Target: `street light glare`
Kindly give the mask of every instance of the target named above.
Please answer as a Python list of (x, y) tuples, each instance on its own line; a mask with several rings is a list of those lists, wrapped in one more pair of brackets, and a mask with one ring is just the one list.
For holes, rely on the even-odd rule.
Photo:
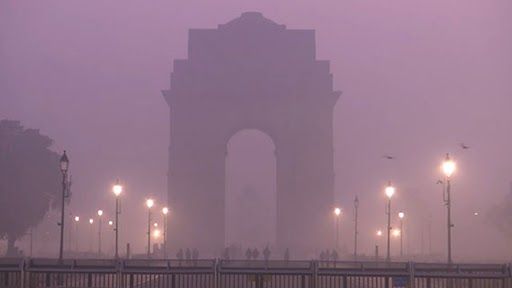
[(405, 215), (404, 212), (399, 212), (398, 215), (400, 219), (403, 219)]
[(385, 189), (385, 193), (388, 198), (391, 199), (395, 192), (395, 186), (394, 188), (391, 184), (391, 182), (389, 182), (387, 187)]
[(98, 210), (97, 212), (98, 216), (102, 216), (103, 214), (103, 210)]
[(119, 178), (116, 182), (116, 183), (113, 187), (113, 192), (116, 196), (116, 197), (120, 195), (121, 194), (123, 189), (122, 185), (120, 185)]
[(74, 219), (75, 222), (78, 222), (80, 218), (78, 217), (80, 216), (75, 216)]
[(382, 230), (378, 230), (376, 234), (378, 236), (382, 236), (383, 232), (382, 234)]
[(91, 223), (92, 225), (94, 221), (91, 217), (89, 220), (90, 225)]
[(168, 207), (163, 207), (162, 209), (162, 213), (165, 215), (166, 215), (170, 212), (169, 211)]
[(158, 223), (156, 221), (153, 225), (154, 227), (158, 227)]
[(337, 207), (334, 209), (334, 213), (337, 217), (338, 216), (341, 214), (341, 209)]
[(394, 237), (399, 237), (401, 232), (399, 229), (397, 229), (393, 230), (393, 233), (392, 233)]
[(449, 154), (446, 154), (446, 156), (441, 168), (446, 177), (448, 177), (448, 178), (452, 176), (456, 169), (456, 163), (450, 158)]
[(154, 205), (154, 200), (152, 199), (147, 199), (146, 201), (146, 205), (148, 208), (152, 208)]
[(159, 238), (161, 234), (160, 230), (157, 229), (153, 231), (153, 237), (157, 239), (158, 238)]
[(113, 221), (111, 220), (107, 223), (111, 226), (113, 225)]

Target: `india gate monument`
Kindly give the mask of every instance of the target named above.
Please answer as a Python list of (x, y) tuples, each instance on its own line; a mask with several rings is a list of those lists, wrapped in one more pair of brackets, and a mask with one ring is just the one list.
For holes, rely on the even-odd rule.
[(170, 132), (168, 186), (168, 201), (172, 211), (168, 224), (168, 246), (170, 251), (187, 247), (199, 249), (202, 254), (219, 255), (225, 246), (225, 203), (227, 143), (234, 134), (245, 129), (255, 129), (267, 134), (275, 144), (277, 207), (276, 246), (281, 250), (289, 248), (295, 256), (304, 255), (316, 249), (332, 247), (332, 210), (334, 203), (333, 126), (333, 110), (340, 93), (333, 90), (333, 78), (329, 70), (329, 61), (316, 60), (315, 30), (299, 30), (289, 29), (266, 18), (261, 13), (249, 12), (215, 29), (193, 29), (189, 32), (188, 59), (175, 60), (170, 80), (170, 88), (162, 92), (170, 110)]

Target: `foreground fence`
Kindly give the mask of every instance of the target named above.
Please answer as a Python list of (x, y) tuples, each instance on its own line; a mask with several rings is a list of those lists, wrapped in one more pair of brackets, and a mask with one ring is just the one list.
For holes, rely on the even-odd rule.
[(511, 265), (441, 264), (386, 262), (330, 262), (308, 261), (273, 261), (213, 260), (182, 261), (174, 260), (66, 260), (60, 261), (53, 259), (0, 259), (0, 287), (27, 288), (70, 287), (112, 288), (116, 287), (140, 288), (271, 288), (393, 288), (397, 287), (434, 288), (512, 288)]

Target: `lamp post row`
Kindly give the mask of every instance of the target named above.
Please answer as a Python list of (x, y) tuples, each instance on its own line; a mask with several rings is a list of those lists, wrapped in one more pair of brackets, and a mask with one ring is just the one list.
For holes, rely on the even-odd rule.
[[(445, 181), (440, 181), (443, 185), (443, 198), (444, 202), (447, 207), (447, 260), (448, 264), (453, 264), (452, 253), (452, 242), (451, 231), (454, 226), (451, 219), (451, 177), (456, 169), (456, 163), (451, 158), (447, 153), (441, 167), (445, 177)], [(391, 199), (396, 192), (396, 188), (392, 186), (390, 181), (385, 189), (385, 193), (388, 198), (388, 201), (386, 206), (385, 213), (387, 216), (387, 247), (386, 260), (390, 262), (390, 239), (392, 227), (391, 226)], [(354, 203), (355, 218), (354, 237), (354, 259), (357, 259), (358, 222), (358, 211), (359, 201), (356, 196)], [(398, 214), (400, 221), (400, 228), (397, 232), (396, 236), (400, 236), (400, 256), (403, 257), (403, 220), (405, 216), (405, 212), (399, 212)], [(339, 216), (341, 212), (341, 208), (335, 208), (336, 222), (336, 249), (338, 249), (339, 243)], [(380, 229), (377, 233), (379, 237), (383, 234)]]
[[(454, 226), (451, 220), (451, 177), (456, 169), (456, 164), (447, 153), (443, 162), (441, 168), (445, 176), (445, 181), (441, 181), (443, 184), (443, 198), (444, 202), (447, 207), (447, 260), (448, 264), (452, 264), (452, 251), (451, 230)], [(58, 224), (60, 228), (59, 260), (63, 260), (64, 220), (65, 200), (69, 195), (69, 184), (67, 178), (69, 166), (69, 159), (65, 150), (60, 159), (60, 168), (62, 176), (61, 220)], [(120, 202), (119, 197), (124, 189), (117, 178), (116, 184), (112, 187), (116, 198), (115, 217), (115, 258), (119, 258), (119, 228)], [(390, 239), (392, 227), (391, 226), (391, 200), (396, 190), (389, 181), (384, 193), (388, 198), (385, 214), (387, 215), (387, 249), (386, 260), (390, 262)], [(151, 257), (151, 209), (154, 205), (154, 200), (150, 198), (146, 200), (146, 205), (148, 209), (147, 252), (147, 258)], [(354, 231), (354, 258), (357, 259), (358, 222), (358, 214), (359, 200), (357, 196), (354, 201), (355, 220)], [(164, 231), (163, 235), (164, 239), (164, 258), (167, 254), (167, 216), (169, 209), (165, 206), (162, 210), (164, 217)], [(335, 245), (337, 251), (339, 248), (339, 220), (341, 213), (341, 208), (337, 207), (333, 210), (336, 217), (336, 238)], [(404, 212), (399, 212), (400, 224), (399, 237), (400, 235), (400, 256), (403, 256), (403, 224)], [(98, 253), (101, 254), (101, 217), (104, 211), (98, 210), (99, 221), (98, 242)], [(80, 219), (77, 215), (74, 219), (76, 224)], [(382, 235), (380, 229), (377, 234), (378, 236)], [(92, 217), (88, 222), (93, 223)], [(108, 225), (112, 225), (111, 220)]]
[[(61, 219), (59, 223), (60, 229), (59, 260), (63, 260), (64, 229), (64, 225), (65, 221), (64, 217), (65, 211), (65, 200), (69, 195), (69, 184), (67, 178), (69, 167), (69, 159), (65, 150), (60, 159), (60, 168), (62, 175)], [(113, 186), (112, 190), (116, 197), (115, 218), (115, 258), (119, 258), (119, 215), (121, 214), (120, 205), (120, 199), (119, 197), (123, 191), (123, 188), (118, 178), (115, 185)], [(150, 243), (151, 231), (150, 225), (151, 219), (151, 208), (154, 204), (154, 200), (150, 199), (146, 199), (146, 204), (149, 210), (148, 215), (148, 259), (150, 256)], [(97, 210), (98, 218), (98, 254), (101, 254), (101, 243), (102, 221), (103, 210)], [(167, 215), (170, 211), (166, 206), (161, 210), (164, 215), (164, 253), (167, 254), (167, 248), (166, 244), (167, 240)], [(75, 232), (77, 232), (77, 225), (80, 219), (79, 215), (74, 217), (75, 225)], [(88, 222), (92, 225), (94, 221), (91, 217)], [(110, 226), (114, 225), (113, 221), (109, 221)], [(76, 241), (75, 246), (78, 250), (78, 241)]]

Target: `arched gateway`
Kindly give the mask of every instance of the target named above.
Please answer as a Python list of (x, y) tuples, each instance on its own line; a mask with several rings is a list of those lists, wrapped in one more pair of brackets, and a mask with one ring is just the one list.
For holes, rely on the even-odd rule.
[(172, 212), (169, 219), (168, 246), (171, 251), (180, 248), (197, 248), (205, 255), (219, 255), (225, 244), (225, 171), (226, 145), (231, 136), (243, 129), (257, 129), (269, 135), (276, 146), (277, 210), (277, 244), (281, 249), (290, 248), (294, 255), (304, 255), (315, 249), (329, 247), (332, 242), (332, 214), (334, 178), (333, 163), (333, 109), (340, 92), (333, 91), (332, 76), (329, 71), (329, 62), (315, 60), (315, 30), (290, 30), (265, 18), (259, 13), (249, 12), (215, 29), (192, 29), (189, 33), (188, 60), (174, 60), (174, 71), (171, 76), (171, 88), (162, 92), (170, 108), (170, 130), (168, 199)]

